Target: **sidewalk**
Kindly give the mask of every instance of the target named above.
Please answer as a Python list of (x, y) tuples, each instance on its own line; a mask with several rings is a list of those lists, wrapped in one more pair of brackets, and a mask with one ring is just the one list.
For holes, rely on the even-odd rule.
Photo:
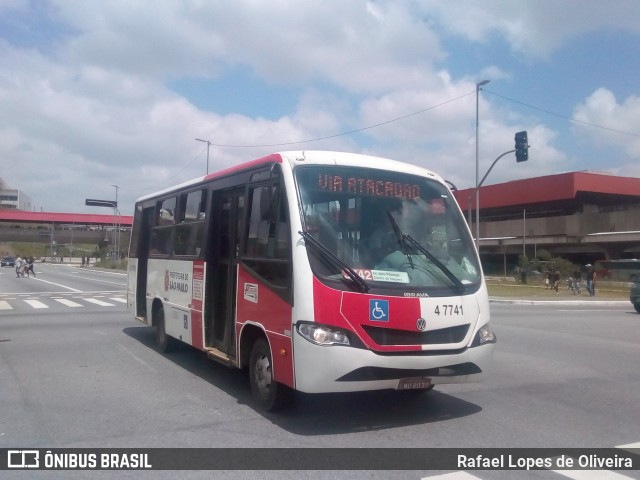
[(617, 300), (599, 299), (596, 297), (578, 297), (574, 299), (567, 298), (549, 299), (535, 299), (513, 298), (497, 297), (489, 296), (490, 303), (514, 304), (527, 305), (554, 305), (577, 306), (628, 306), (633, 309), (630, 300)]
[(532, 283), (525, 284), (502, 278), (490, 277), (486, 279), (491, 303), (505, 303), (531, 305), (540, 305), (599, 306), (632, 306), (629, 299), (630, 285), (622, 283), (604, 282), (596, 285), (596, 295), (591, 298), (583, 287), (581, 294), (574, 295), (564, 284), (560, 286), (558, 293), (544, 285)]

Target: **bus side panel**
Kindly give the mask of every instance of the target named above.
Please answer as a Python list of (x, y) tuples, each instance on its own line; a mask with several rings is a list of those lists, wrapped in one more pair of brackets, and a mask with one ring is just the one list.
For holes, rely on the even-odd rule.
[[(166, 333), (171, 336), (195, 347), (202, 349), (203, 328), (202, 317), (202, 287), (204, 268), (202, 262), (183, 261), (159, 259), (150, 259), (149, 264), (149, 271), (147, 285), (147, 301), (152, 302), (154, 298), (162, 300), (164, 311)], [(148, 305), (149, 310), (152, 305)]]
[(137, 271), (138, 259), (129, 256), (127, 270), (128, 270), (127, 287), (127, 304), (129, 311), (133, 312), (136, 317), (137, 309), (136, 295), (137, 287)]
[(191, 322), (192, 344), (195, 348), (202, 350), (204, 347), (204, 329), (203, 316), (204, 294), (205, 290), (204, 285), (204, 280), (206, 277), (205, 264), (203, 260), (197, 260), (193, 262), (193, 269), (191, 279)]
[(248, 323), (261, 326), (267, 336), (272, 352), (274, 375), (275, 381), (294, 388), (293, 350), (291, 336), (292, 320), (292, 306), (277, 295), (262, 282), (251, 275), (244, 268), (238, 268), (237, 301), (237, 316), (236, 331), (239, 338), (244, 325)]

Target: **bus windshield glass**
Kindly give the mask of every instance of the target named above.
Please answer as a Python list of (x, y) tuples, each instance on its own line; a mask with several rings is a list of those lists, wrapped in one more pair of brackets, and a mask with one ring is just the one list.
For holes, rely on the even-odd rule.
[(480, 284), (481, 276), (473, 243), (455, 201), (445, 186), (435, 180), (402, 173), (357, 167), (310, 166), (296, 168), (296, 178), (301, 206), (303, 237), (313, 237), (317, 244), (307, 249), (313, 271), (323, 282), (348, 282), (355, 271), (371, 288), (407, 291), (421, 291), (430, 295), (445, 295), (476, 291)]

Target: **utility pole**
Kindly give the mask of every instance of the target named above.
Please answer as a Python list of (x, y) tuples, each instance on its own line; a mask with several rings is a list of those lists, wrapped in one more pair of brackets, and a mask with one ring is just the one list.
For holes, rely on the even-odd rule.
[(475, 220), (476, 223), (475, 228), (476, 233), (475, 237), (477, 250), (479, 256), (479, 188), (480, 184), (479, 179), (479, 92), (482, 86), (488, 84), (491, 80), (484, 80), (476, 84), (476, 145), (475, 158), (476, 162), (475, 177), (475, 205), (476, 209)]
[(210, 147), (212, 144), (209, 140), (205, 140), (197, 138), (194, 140), (198, 141), (203, 142), (207, 144), (207, 164), (206, 173), (208, 176), (209, 172), (209, 153)]

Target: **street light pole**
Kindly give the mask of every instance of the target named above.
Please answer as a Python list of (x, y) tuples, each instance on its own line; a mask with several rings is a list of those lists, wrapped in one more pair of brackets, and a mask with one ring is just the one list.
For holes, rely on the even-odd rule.
[(117, 207), (118, 203), (118, 191), (120, 187), (118, 185), (112, 184), (112, 186), (116, 189), (114, 209), (114, 217), (118, 212), (118, 217), (115, 225), (117, 233), (114, 232), (114, 239), (116, 254), (117, 261), (121, 260), (120, 259), (120, 250), (119, 252), (120, 244), (120, 228), (119, 215), (119, 211)]
[(475, 160), (476, 164), (475, 175), (475, 203), (476, 211), (475, 220), (476, 224), (475, 227), (476, 233), (475, 237), (477, 250), (479, 256), (479, 177), (480, 173), (479, 172), (479, 92), (482, 86), (488, 84), (491, 80), (483, 80), (483, 81), (476, 83), (476, 143)]
[(207, 144), (207, 167), (206, 172), (208, 176), (209, 173), (209, 151), (210, 147), (212, 144), (209, 140), (205, 140), (197, 138), (194, 140), (198, 141), (203, 142)]

